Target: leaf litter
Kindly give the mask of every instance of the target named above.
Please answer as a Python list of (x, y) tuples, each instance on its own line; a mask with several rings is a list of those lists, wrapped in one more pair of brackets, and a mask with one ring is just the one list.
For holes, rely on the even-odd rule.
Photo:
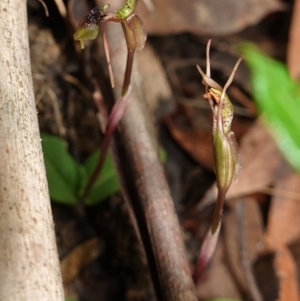
[[(273, 254), (272, 266), (276, 281), (270, 282), (267, 287), (276, 293), (276, 300), (299, 300), (298, 276), (300, 264), (300, 252), (296, 253), (296, 245), (299, 240), (298, 214), (299, 208), (299, 176), (288, 165), (282, 157), (264, 124), (260, 121), (247, 120), (243, 123), (243, 118), (236, 125), (236, 129), (240, 131), (240, 151), (241, 169), (238, 182), (232, 186), (228, 193), (228, 199), (224, 214), (224, 227), (214, 259), (197, 289), (198, 297), (204, 300), (212, 298), (233, 298), (239, 300), (259, 300), (255, 294), (255, 287), (265, 300), (269, 301), (259, 278), (269, 276), (272, 269), (263, 269), (260, 276), (255, 271), (257, 263), (261, 261), (267, 262), (265, 254)], [(97, 278), (97, 272), (89, 270), (89, 278), (79, 273), (72, 281), (77, 284), (84, 279), (86, 287), (93, 287), (92, 282), (100, 283), (106, 292), (99, 300), (155, 300), (149, 284), (149, 276), (143, 255), (132, 258), (129, 242), (134, 241), (131, 226), (125, 226), (128, 215), (119, 212), (125, 209), (119, 199), (113, 199), (110, 204), (103, 204), (82, 215), (76, 208), (73, 224), (82, 227), (77, 244), (78, 248), (84, 245), (80, 243), (93, 236), (95, 232), (89, 228), (90, 223), (96, 224), (96, 233), (104, 236), (104, 240), (99, 257), (101, 276)], [(153, 2), (155, 9), (153, 14), (145, 10), (143, 2), (139, 4), (144, 13), (146, 26), (148, 33), (166, 35), (187, 31), (196, 35), (211, 34), (222, 35), (240, 31), (252, 24), (256, 24), (261, 20), (272, 25), (272, 16), (268, 17), (271, 12), (282, 9), (282, 3), (270, 0), (263, 3), (256, 1), (246, 1), (229, 14), (225, 14), (215, 2), (195, 1), (183, 6), (175, 1)], [(66, 130), (66, 138), (70, 143), (71, 152), (80, 162), (99, 145), (100, 131), (93, 104), (87, 104), (87, 97), (79, 94), (76, 88), (65, 83), (60, 76), (61, 65), (93, 93), (91, 85), (83, 78), (79, 63), (70, 56), (60, 56), (66, 49), (53, 40), (51, 49), (38, 50), (41, 59), (44, 53), (52, 53), (51, 59), (36, 67), (39, 62), (36, 55), (32, 57), (33, 66), (44, 78), (47, 74), (47, 83), (57, 96), (63, 126)], [(207, 110), (198, 114), (192, 109), (181, 107), (177, 113), (164, 117), (164, 122), (177, 142), (177, 147), (193, 160), (185, 159), (186, 165), (179, 170), (205, 167), (198, 175), (212, 174), (213, 164), (210, 148), (211, 142), (209, 127), (211, 120)], [(190, 35), (174, 36), (177, 47), (156, 37), (149, 39), (154, 49), (140, 59), (140, 64), (147, 60), (147, 70), (142, 73), (147, 85), (151, 86), (151, 77), (157, 77), (158, 83), (154, 84), (150, 104), (152, 110), (160, 110), (161, 98), (166, 99), (179, 98), (177, 91), (168, 87), (165, 56), (175, 60), (185, 53), (188, 46), (193, 50), (193, 57), (202, 57), (204, 45), (195, 47), (194, 37)], [(214, 188), (194, 195), (205, 194), (200, 204), (196, 207), (197, 200), (187, 200), (187, 196), (194, 194), (186, 192), (183, 180), (177, 188), (181, 202), (178, 207), (182, 225), (186, 225), (185, 220), (188, 206), (196, 212), (193, 218), (200, 218), (198, 213), (208, 209), (210, 203), (204, 200), (214, 200)], [(60, 133), (60, 126), (53, 112), (53, 101), (42, 94), (44, 86), (35, 80), (36, 95), (42, 95), (38, 111), (43, 112), (39, 118), (42, 127), (52, 133)], [(195, 73), (180, 74), (179, 81), (183, 87), (184, 96), (200, 99), (200, 78), (195, 85), (191, 84), (197, 73), (195, 69)], [(206, 116), (206, 131), (200, 131), (195, 125), (195, 121), (201, 114)], [(46, 29), (31, 27), (32, 40), (40, 45), (46, 44), (36, 33)], [(199, 11), (196, 7), (206, 7), (206, 15), (213, 21), (204, 25), (203, 10), (199, 18)], [(95, 300), (87, 290), (79, 292), (75, 290), (75, 296), (89, 296), (86, 300)], [(68, 227), (57, 213), (56, 223), (63, 229)], [(296, 57), (289, 54), (289, 65), (296, 68)], [(295, 49), (296, 36), (293, 32), (289, 46)], [(237, 214), (240, 202), (244, 203), (242, 218)], [(129, 273), (127, 280), (118, 276), (121, 271)], [(65, 239), (71, 241), (76, 235), (75, 231), (72, 236), (65, 234)], [(122, 285), (128, 287), (116, 298), (117, 292), (121, 292)], [(142, 273), (145, 278), (141, 277), (147, 288), (138, 280)], [(227, 10), (233, 5), (233, 1), (228, 1)], [(300, 17), (295, 9), (293, 19)], [(221, 48), (216, 47), (215, 53), (223, 52)], [(50, 69), (54, 62), (59, 69)], [(36, 9), (33, 3), (29, 14)], [(243, 37), (243, 33), (236, 36), (235, 40)], [(134, 243), (130, 246), (134, 249), (138, 248)], [(189, 254), (193, 266), (193, 254)], [(173, 101), (168, 110), (175, 106)], [(243, 231), (239, 225), (242, 219)], [(274, 48), (278, 41), (274, 38)], [(168, 151), (168, 156), (172, 156), (172, 151)], [(298, 71), (292, 70), (296, 77)], [(188, 126), (179, 128), (178, 124)], [(110, 250), (114, 258), (109, 257)], [(108, 269), (103, 262), (108, 258), (106, 262)], [(55, 213), (60, 205), (56, 205)], [(74, 249), (74, 244), (68, 251)], [(200, 243), (197, 236), (196, 243)]]

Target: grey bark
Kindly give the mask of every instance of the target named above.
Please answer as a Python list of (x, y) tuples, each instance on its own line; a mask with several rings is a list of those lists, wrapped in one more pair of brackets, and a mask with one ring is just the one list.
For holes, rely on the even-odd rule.
[(59, 301), (64, 299), (53, 225), (49, 196), (41, 147), (33, 90), (30, 66), (27, 24), (26, 1), (18, 0), (0, 0), (0, 26), (1, 38), (0, 61), (0, 301), (13, 301), (18, 300), (29, 301)]

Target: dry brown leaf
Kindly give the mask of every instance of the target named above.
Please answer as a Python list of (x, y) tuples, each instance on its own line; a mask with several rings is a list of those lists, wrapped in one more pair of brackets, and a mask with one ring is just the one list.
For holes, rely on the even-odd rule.
[(176, 113), (169, 116), (165, 117), (165, 123), (169, 130), (172, 136), (183, 149), (197, 162), (201, 164), (208, 169), (212, 171), (214, 166), (211, 132), (199, 129), (195, 129), (193, 125), (192, 126), (193, 120), (192, 114), (190, 108), (180, 108)]
[(297, 273), (295, 262), (290, 252), (286, 247), (283, 246), (279, 249), (277, 249), (277, 253), (275, 257), (275, 268), (277, 272), (277, 275), (280, 281), (279, 288), (279, 301), (299, 301)]
[[(257, 192), (274, 182), (278, 169), (282, 163), (283, 159), (272, 137), (260, 120), (258, 120), (243, 137), (240, 143), (239, 149), (240, 163), (241, 168), (237, 182), (232, 184), (227, 194), (226, 199), (231, 199)], [(215, 200), (217, 195), (217, 190), (215, 185), (207, 192), (207, 193), (201, 203), (201, 207), (205, 206)]]
[(277, 171), (283, 159), (275, 143), (273, 138), (264, 125), (259, 119), (246, 134), (240, 143), (239, 152), (241, 169), (237, 182), (232, 185), (227, 195), (227, 198), (231, 198), (259, 191), (264, 187), (270, 185), (274, 180)]
[(246, 27), (257, 23), (267, 14), (277, 10), (282, 9), (282, 4), (276, 0), (246, 0), (242, 1), (230, 0), (192, 0), (184, 2), (180, 0), (167, 0), (163, 1), (157, 0), (153, 0), (154, 9), (151, 13), (141, 0), (137, 8), (137, 13), (142, 19), (149, 34), (173, 34), (187, 31), (199, 35), (224, 35), (240, 31)]
[(224, 215), (223, 225), (225, 236), (225, 245), (227, 257), (226, 258), (235, 279), (240, 289), (247, 293), (247, 295), (252, 294), (256, 288), (252, 287), (256, 284), (251, 283), (251, 276), (253, 276), (252, 269), (252, 265), (257, 256), (263, 236), (263, 224), (259, 207), (255, 199), (249, 198), (235, 202), (228, 212)]
[(276, 274), (278, 278), (279, 282), (279, 297), (276, 301), (299, 301), (299, 292), (297, 272), (296, 264), (294, 259), (291, 253), (288, 248), (279, 241), (275, 240), (274, 238), (267, 234), (265, 238), (266, 243), (266, 247), (268, 251), (275, 251), (275, 258), (274, 263)]
[[(268, 217), (268, 235), (269, 235), (281, 243), (286, 245), (300, 239), (300, 229), (299, 225), (300, 207), (300, 175), (293, 171), (289, 165), (285, 161), (280, 170), (280, 175), (276, 181), (274, 187), (275, 192), (280, 191), (280, 195), (275, 194), (272, 199), (271, 205)], [(291, 195), (292, 191), (295, 195), (294, 200)], [(298, 193), (298, 199), (296, 193)]]
[[(187, 106), (181, 106), (176, 112), (169, 116), (165, 117), (165, 123), (169, 130), (172, 136), (183, 149), (197, 162), (212, 172), (214, 169), (214, 165), (211, 127), (212, 127), (211, 112), (207, 111), (203, 111), (196, 108), (192, 108)], [(249, 121), (245, 121), (234, 119), (232, 127), (238, 140), (245, 132), (249, 125)]]
[(289, 249), (291, 252), (295, 260), (298, 272), (298, 276), (299, 278), (300, 264), (300, 240), (298, 240), (293, 243), (294, 244), (289, 245)]
[(263, 187), (268, 186), (273, 183), (279, 166), (280, 166), (283, 159), (273, 139), (268, 131), (262, 123), (258, 120), (242, 139), (239, 148), (239, 152), (241, 169), (237, 182), (232, 184), (227, 194), (227, 198), (235, 198), (242, 195), (247, 195), (254, 192), (260, 191)]
[(288, 67), (292, 76), (296, 79), (300, 80), (300, 58), (299, 54), (300, 50), (300, 0), (295, 0), (294, 2), (293, 15), (290, 30), (289, 36), (289, 40), (287, 52), (287, 61)]
[(99, 254), (101, 250), (101, 243), (98, 237), (90, 239), (89, 240), (79, 245), (72, 250), (61, 262), (61, 271), (64, 284), (72, 281), (79, 273), (83, 266), (95, 259)]

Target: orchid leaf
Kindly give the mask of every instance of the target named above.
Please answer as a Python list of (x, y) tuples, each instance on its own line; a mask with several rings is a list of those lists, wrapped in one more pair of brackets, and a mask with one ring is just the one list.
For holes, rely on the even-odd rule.
[(64, 204), (74, 204), (77, 202), (79, 189), (83, 180), (86, 176), (85, 171), (82, 166), (76, 162), (68, 152), (66, 142), (60, 138), (43, 133), (41, 136), (42, 138), (42, 145), (49, 189), (51, 199)]
[[(120, 187), (116, 171), (115, 170), (110, 153), (107, 154), (101, 171), (92, 188), (86, 199), (85, 204), (88, 205), (93, 205), (102, 201), (112, 195), (116, 193), (120, 190)], [(84, 167), (89, 177), (93, 173), (94, 169), (97, 164), (100, 155), (100, 151), (96, 150), (84, 163)]]

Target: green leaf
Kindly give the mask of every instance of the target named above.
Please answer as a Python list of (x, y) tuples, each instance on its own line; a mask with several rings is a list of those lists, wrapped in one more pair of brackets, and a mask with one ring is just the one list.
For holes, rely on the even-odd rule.
[(42, 145), (44, 156), (47, 177), (51, 199), (64, 204), (75, 204), (77, 201), (77, 196), (83, 180), (86, 176), (84, 169), (74, 160), (68, 152), (66, 142), (58, 137), (43, 133), (41, 134), (42, 140)]
[(165, 163), (165, 162), (167, 158), (167, 154), (164, 148), (162, 147), (160, 147), (159, 150), (159, 157), (161, 162), (164, 163)]
[(267, 122), (281, 151), (290, 164), (300, 173), (300, 124), (299, 120), (300, 98), (300, 86), (290, 78), (288, 71), (285, 65), (268, 57), (251, 44), (243, 44), (240, 48), (241, 52), (245, 59), (251, 71), (251, 82), (254, 98), (261, 112), (263, 112)]
[[(94, 184), (86, 200), (85, 205), (92, 205), (96, 204), (121, 190), (120, 189), (118, 178), (114, 167), (110, 153), (107, 153), (105, 161), (103, 167), (100, 174)], [(88, 176), (88, 177), (92, 174), (97, 164), (100, 154), (100, 150), (96, 150), (85, 162), (84, 167)]]
[(73, 298), (67, 297), (66, 296), (65, 301), (77, 301), (77, 299)]

